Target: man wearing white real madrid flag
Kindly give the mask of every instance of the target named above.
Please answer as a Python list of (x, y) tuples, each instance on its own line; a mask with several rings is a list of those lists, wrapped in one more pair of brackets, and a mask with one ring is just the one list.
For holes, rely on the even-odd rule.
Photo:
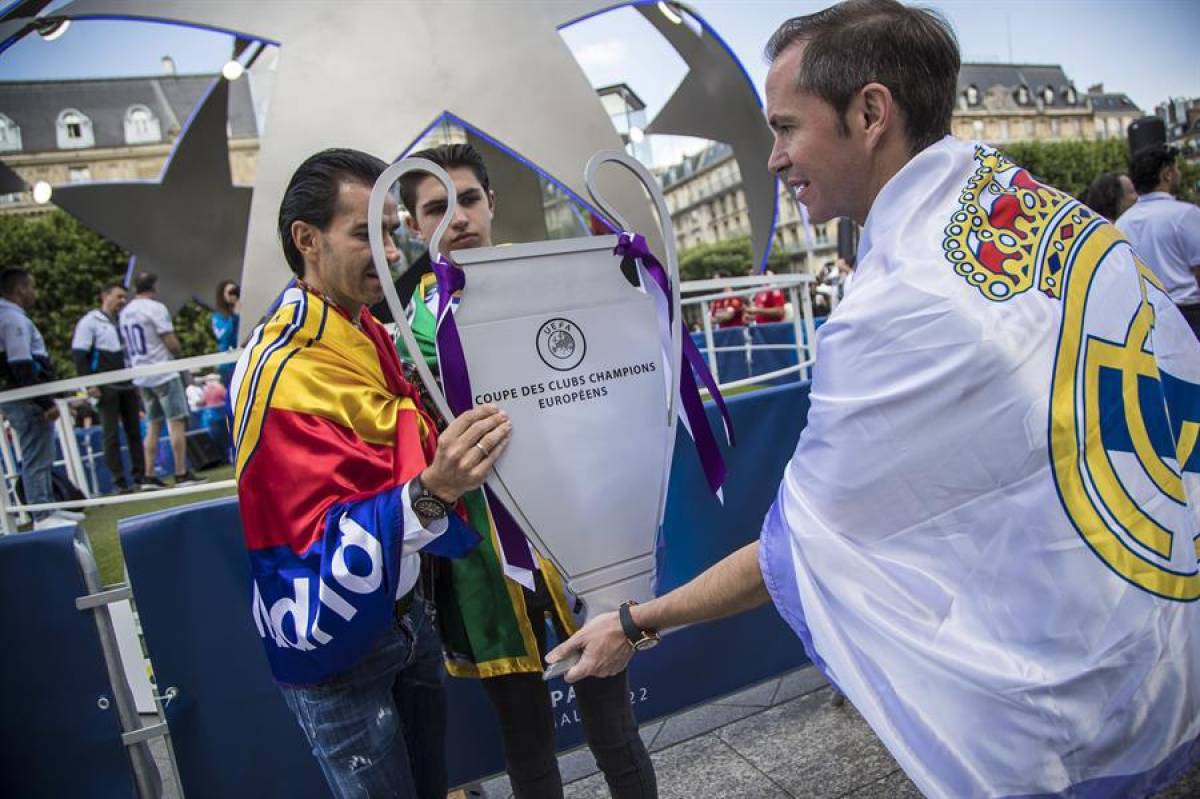
[(757, 543), (740, 550), (678, 590), (642, 605), (597, 618), (547, 658), (582, 655), (567, 680), (623, 669), (642, 633), (725, 616), (772, 600), (816, 663), (856, 706), (917, 786), (930, 797), (1031, 796), (1143, 797), (1165, 786), (1200, 756), (1200, 516), (1200, 347), (1164, 288), (1110, 224), (988, 148), (948, 137), (960, 59), (953, 33), (939, 16), (888, 0), (853, 0), (783, 24), (768, 44), (767, 116), (776, 141), (769, 163), (818, 222), (845, 215), (864, 225), (853, 291), (819, 331), (808, 421)]

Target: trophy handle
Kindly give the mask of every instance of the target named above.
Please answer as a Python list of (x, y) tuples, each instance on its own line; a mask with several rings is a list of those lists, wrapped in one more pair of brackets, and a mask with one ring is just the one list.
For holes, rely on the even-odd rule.
[[(587, 163), (585, 171), (585, 182), (594, 204), (624, 231), (633, 231), (620, 213), (598, 193), (595, 182), (596, 174), (600, 166), (606, 163), (614, 163), (623, 167), (636, 177), (652, 200), (656, 211), (665, 249), (667, 274), (671, 289), (671, 317), (675, 322), (670, 326), (671, 342), (670, 361), (671, 387), (668, 398), (668, 428), (666, 470), (670, 473), (675, 446), (675, 435), (678, 413), (682, 343), (681, 293), (674, 233), (670, 214), (657, 181), (641, 162), (619, 149), (596, 152)], [(665, 512), (666, 492), (665, 480), (660, 498), (659, 521), (660, 525)]]
[(389, 166), (375, 182), (370, 195), (368, 209), (368, 225), (369, 243), (373, 261), (382, 286), (389, 310), (422, 380), (443, 418), (449, 422), (454, 418), (440, 386), (420, 353), (420, 349), (411, 330), (406, 313), (394, 285), (385, 255), (382, 227), (383, 204), (391, 186), (402, 176), (411, 172), (427, 173), (441, 182), (447, 193), (447, 208), (429, 243), (430, 258), (439, 257), (441, 240), (453, 217), (457, 202), (455, 186), (446, 171), (431, 161), (421, 158), (406, 158)]

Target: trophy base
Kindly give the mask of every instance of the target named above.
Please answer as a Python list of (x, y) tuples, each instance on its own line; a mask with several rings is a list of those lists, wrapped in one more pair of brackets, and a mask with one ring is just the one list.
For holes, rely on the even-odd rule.
[[(576, 594), (584, 606), (582, 621), (585, 625), (598, 616), (618, 609), (620, 605), (628, 601), (642, 603), (654, 598), (654, 571), (634, 575), (604, 586), (594, 588), (584, 593)], [(579, 656), (572, 656), (547, 667), (543, 674), (543, 680), (549, 680), (564, 675), (567, 671), (579, 662)]]

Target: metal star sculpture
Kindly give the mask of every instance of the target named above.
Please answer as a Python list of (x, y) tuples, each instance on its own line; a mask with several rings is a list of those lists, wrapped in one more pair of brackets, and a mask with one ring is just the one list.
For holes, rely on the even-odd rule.
[[(261, 142), (243, 272), (243, 317), (255, 321), (289, 277), (273, 225), (286, 184), (296, 166), (310, 154), (331, 146), (355, 147), (390, 159), (447, 110), (534, 162), (581, 196), (586, 196), (582, 173), (587, 160), (597, 149), (620, 148), (622, 143), (585, 76), (556, 30), (560, 24), (614, 4), (602, 2), (460, 4), (428, 2), (269, 0), (247, 3), (236, 0), (77, 0), (55, 12), (74, 19), (127, 18), (199, 26), (281, 45), (269, 119)], [(657, 228), (647, 202), (634, 182), (614, 173), (606, 192), (638, 228), (652, 235)]]
[(672, 23), (653, 6), (641, 5), (636, 8), (672, 45), (689, 66), (689, 72), (647, 128), (648, 133), (698, 136), (731, 144), (740, 172), (752, 233), (752, 249), (757, 263), (764, 269), (769, 251), (778, 201), (777, 182), (766, 166), (772, 146), (771, 136), (763, 120), (762, 105), (749, 77), (728, 48), (702, 18), (682, 4), (672, 3), (675, 9), (694, 17), (702, 27), (699, 35), (687, 25)]
[(228, 154), (227, 125), (228, 83), (219, 78), (183, 129), (158, 182), (145, 181), (77, 184), (54, 187), (52, 202), (133, 255), (130, 271), (150, 271), (159, 275), (159, 299), (175, 310), (194, 297), (209, 304), (218, 280), (235, 279), (241, 274), (252, 190), (232, 184)]
[(0, 12), (0, 52), (10, 44), (36, 28), (36, 16), (49, 4), (50, 0), (25, 0), (18, 2), (14, 2)]
[[(307, 156), (330, 145), (355, 147), (387, 157), (398, 154), (447, 111), (542, 170), (580, 198), (587, 197), (582, 175), (584, 163), (598, 149), (620, 149), (621, 141), (587, 79), (557, 31), (561, 26), (628, 3), (609, 0), (461, 4), (420, 0), (416, 2), (262, 0), (253, 4), (232, 0), (76, 0), (54, 13), (72, 19), (133, 19), (199, 26), (281, 46), (269, 120), (259, 153), (243, 274), (243, 315), (255, 320), (290, 275), (278, 247), (274, 226), (278, 206), (291, 171)], [(658, 229), (649, 204), (637, 185), (615, 171), (600, 180), (600, 190), (658, 250)], [(758, 109), (745, 122), (761, 126)]]
[(25, 181), (14, 171), (6, 165), (0, 162), (0, 194), (13, 194), (28, 191), (29, 188)]

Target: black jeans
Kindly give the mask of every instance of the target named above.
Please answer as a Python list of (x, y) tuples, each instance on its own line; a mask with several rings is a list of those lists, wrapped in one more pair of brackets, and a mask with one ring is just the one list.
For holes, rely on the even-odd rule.
[(100, 415), (103, 434), (103, 448), (105, 461), (112, 475), (114, 485), (120, 488), (128, 485), (125, 479), (120, 453), (119, 424), (124, 430), (128, 447), (132, 474), (135, 482), (145, 473), (144, 458), (139, 421), (140, 406), (137, 389), (109, 386), (102, 386), (99, 404)]
[[(562, 799), (563, 791), (555, 750), (554, 713), (548, 688), (540, 674), (521, 673), (482, 680), (483, 686), (499, 718), (507, 769), (516, 799)], [(589, 678), (574, 684), (577, 707), (586, 739), (614, 799), (651, 799), (657, 796), (656, 778), (651, 760), (638, 732), (631, 705), (627, 671), (608, 678)], [(540, 653), (546, 654), (546, 615), (559, 627), (549, 595), (539, 573), (535, 593), (525, 592), (526, 605)]]

